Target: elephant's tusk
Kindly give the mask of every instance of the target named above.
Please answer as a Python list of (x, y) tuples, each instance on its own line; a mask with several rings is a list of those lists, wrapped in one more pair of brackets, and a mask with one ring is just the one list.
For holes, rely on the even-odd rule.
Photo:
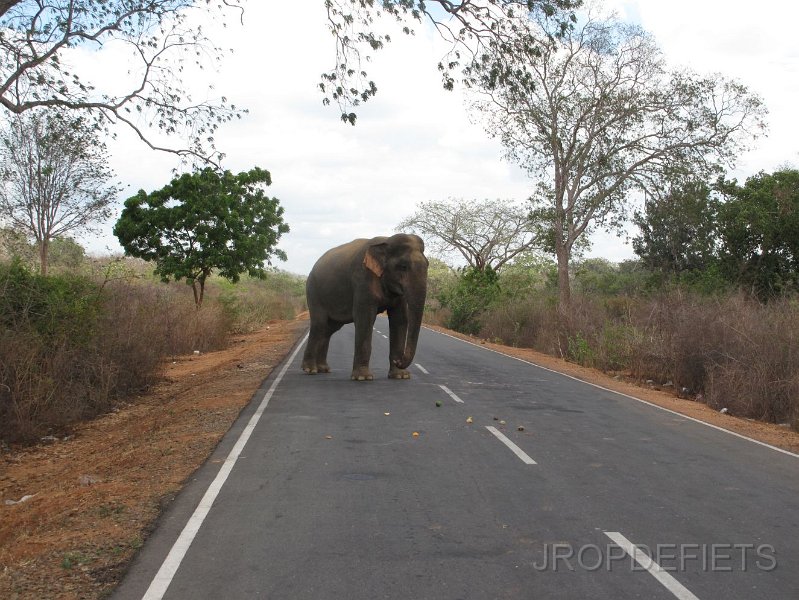
[(407, 345), (409, 329), (410, 329), (409, 324), (409, 307), (407, 299), (405, 299), (406, 322), (405, 331), (405, 337), (403, 347), (403, 351), (402, 356), (404, 361), (407, 354)]

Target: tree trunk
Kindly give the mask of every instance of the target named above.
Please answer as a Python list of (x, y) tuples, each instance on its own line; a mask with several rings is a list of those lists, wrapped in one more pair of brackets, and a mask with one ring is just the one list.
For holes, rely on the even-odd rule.
[(571, 309), (571, 297), (569, 273), (570, 252), (567, 246), (560, 240), (556, 240), (556, 251), (558, 275), (558, 311), (559, 315), (564, 316), (570, 315)]
[(197, 311), (201, 308), (203, 302), (204, 294), (204, 288), (207, 275), (206, 273), (201, 273), (197, 278), (191, 279), (193, 293), (194, 295), (195, 304)]
[(48, 240), (41, 240), (39, 244), (39, 252), (40, 268), (40, 272), (42, 276), (46, 276), (48, 271), (48, 253), (49, 247)]

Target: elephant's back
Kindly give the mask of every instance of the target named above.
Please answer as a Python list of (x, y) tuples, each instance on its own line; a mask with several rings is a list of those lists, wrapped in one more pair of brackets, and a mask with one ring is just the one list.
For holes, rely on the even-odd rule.
[(366, 245), (371, 241), (367, 239), (356, 239), (339, 246), (332, 248), (323, 254), (315, 263), (309, 275), (306, 285), (306, 290), (309, 298), (335, 297), (340, 299), (346, 296), (351, 296), (354, 284), (354, 279), (362, 269), (361, 265)]
[(388, 239), (383, 237), (370, 238), (359, 238), (332, 248), (325, 252), (316, 262), (311, 270), (311, 274), (317, 272), (326, 274), (335, 271), (348, 274), (355, 268), (359, 266), (363, 259), (363, 255), (367, 246)]

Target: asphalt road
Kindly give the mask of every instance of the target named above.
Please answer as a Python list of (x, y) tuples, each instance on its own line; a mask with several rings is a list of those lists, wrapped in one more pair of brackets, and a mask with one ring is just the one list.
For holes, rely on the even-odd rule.
[(348, 325), (332, 338), (329, 357), (333, 373), (307, 376), (300, 369), (301, 353), (290, 358), (283, 373), (273, 373), (204, 467), (172, 503), (113, 598), (226, 599), (489, 599), (496, 598), (799, 599), (799, 457), (754, 443), (645, 404), (429, 330), (422, 331), (411, 381), (388, 380), (388, 322), (381, 316), (375, 327), (372, 359), (375, 382), (349, 381), (354, 330)]

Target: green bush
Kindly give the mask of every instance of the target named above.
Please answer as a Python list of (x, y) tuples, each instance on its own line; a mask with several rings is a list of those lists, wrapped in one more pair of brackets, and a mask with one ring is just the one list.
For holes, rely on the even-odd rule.
[(451, 311), (446, 327), (462, 333), (477, 334), (481, 329), (480, 316), (500, 295), (499, 278), (495, 271), (489, 267), (483, 270), (469, 267), (461, 272), (456, 284), (442, 295), (440, 303)]

